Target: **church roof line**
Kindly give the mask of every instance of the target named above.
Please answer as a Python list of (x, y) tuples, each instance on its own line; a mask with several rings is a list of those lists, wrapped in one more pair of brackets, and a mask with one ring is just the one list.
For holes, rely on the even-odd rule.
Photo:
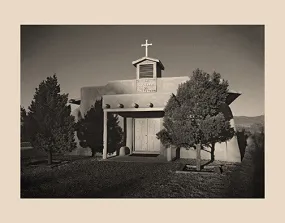
[(148, 57), (143, 57), (137, 60), (132, 62), (132, 64), (136, 67), (138, 63), (139, 63), (145, 60), (149, 60), (155, 62), (156, 62), (160, 65), (162, 70), (164, 70), (164, 67), (161, 61), (157, 59)]
[[(172, 77), (163, 77), (159, 78), (160, 80), (169, 79), (183, 79), (187, 80), (185, 79), (189, 78), (189, 76), (176, 76)], [(124, 79), (120, 80), (112, 80), (108, 81), (107, 86), (108, 84), (108, 83), (121, 82), (132, 82), (137, 80), (135, 79)], [(96, 87), (95, 85), (94, 87)]]
[[(241, 92), (237, 92), (232, 90), (229, 90), (229, 94), (227, 100), (228, 105), (229, 105), (237, 98), (242, 94)], [(81, 101), (81, 99), (77, 98), (75, 99), (71, 99), (70, 98), (69, 103), (74, 104), (80, 105)], [(93, 87), (97, 90), (98, 95), (96, 96), (101, 97), (104, 95), (109, 95), (107, 94), (111, 92), (105, 91), (107, 92), (99, 92), (98, 89), (95, 88), (97, 87)], [(116, 95), (133, 95), (133, 93), (127, 94), (119, 94), (113, 93)], [(162, 92), (164, 93), (160, 93), (163, 94), (169, 94), (169, 92)], [(102, 87), (101, 85), (100, 87)]]

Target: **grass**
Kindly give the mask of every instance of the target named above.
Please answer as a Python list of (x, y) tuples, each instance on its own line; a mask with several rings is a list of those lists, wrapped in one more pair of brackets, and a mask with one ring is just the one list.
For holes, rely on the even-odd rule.
[[(252, 136), (251, 144), (247, 146), (241, 163), (235, 164), (216, 161), (210, 165), (223, 165), (223, 173), (209, 173), (205, 174), (197, 173), (176, 173), (176, 170), (181, 170), (186, 164), (195, 165), (195, 160), (180, 160), (173, 162), (160, 163), (99, 161), (95, 158), (75, 156), (54, 156), (55, 164), (50, 166), (43, 162), (43, 154), (37, 154), (30, 151), (22, 151), (21, 156), (21, 197), (24, 198), (264, 198), (264, 134), (256, 134)], [(37, 165), (29, 165), (31, 162)]]
[[(81, 159), (80, 157), (74, 158), (66, 157), (56, 158), (70, 161), (64, 165), (55, 166), (52, 168), (46, 165), (30, 166), (23, 164), (21, 174), (21, 197), (24, 198), (232, 198), (242, 197), (246, 198), (255, 197), (253, 179), (254, 171), (252, 155), (247, 151), (242, 163), (237, 165), (225, 165), (225, 172), (222, 174), (210, 173), (212, 174), (178, 174), (174, 172), (186, 163), (193, 164), (195, 160), (180, 160), (179, 162), (159, 163), (117, 162), (107, 162), (99, 161), (94, 158), (89, 158)], [(214, 165), (220, 164), (220, 162), (215, 162)]]

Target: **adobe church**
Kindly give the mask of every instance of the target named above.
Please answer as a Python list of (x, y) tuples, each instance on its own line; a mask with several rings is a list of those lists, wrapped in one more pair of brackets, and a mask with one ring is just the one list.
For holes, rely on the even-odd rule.
[[(145, 56), (132, 62), (134, 68), (134, 79), (130, 80), (117, 80), (108, 82), (105, 86), (81, 87), (81, 98), (77, 100), (72, 98), (69, 102), (80, 106), (73, 113), (76, 119), (83, 117), (90, 108), (94, 105), (96, 100), (103, 99), (102, 103), (104, 114), (104, 130), (103, 139), (104, 143), (103, 156), (103, 160), (109, 157), (108, 153), (107, 142), (108, 135), (107, 128), (107, 114), (111, 113), (119, 115), (120, 124), (125, 135), (125, 146), (129, 148), (130, 153), (144, 153), (159, 154), (164, 157), (169, 161), (178, 158), (196, 158), (196, 154), (195, 150), (182, 148), (178, 151), (174, 148), (164, 148), (161, 142), (157, 139), (156, 135), (163, 127), (164, 108), (172, 93), (176, 94), (179, 84), (188, 80), (189, 76), (177, 77), (163, 77), (164, 66), (160, 60), (154, 58), (148, 57), (148, 47), (153, 44), (147, 42), (141, 46), (145, 48)], [(233, 137), (230, 141), (223, 143), (216, 143), (215, 156), (216, 160), (235, 162), (241, 162), (241, 157), (238, 145), (237, 138)], [(227, 100), (227, 104), (223, 111), (230, 121), (232, 126), (235, 128), (232, 112), (230, 106), (241, 93), (230, 91)], [(201, 159), (211, 159), (210, 150), (201, 150)]]

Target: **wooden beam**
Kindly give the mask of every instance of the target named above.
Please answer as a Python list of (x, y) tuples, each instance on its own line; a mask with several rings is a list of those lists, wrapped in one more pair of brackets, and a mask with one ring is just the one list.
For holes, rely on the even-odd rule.
[(162, 111), (165, 109), (162, 107), (154, 107), (152, 108), (117, 108), (111, 109), (113, 108), (108, 109), (104, 109), (104, 111), (109, 112), (128, 112), (143, 111), (147, 112), (156, 111)]

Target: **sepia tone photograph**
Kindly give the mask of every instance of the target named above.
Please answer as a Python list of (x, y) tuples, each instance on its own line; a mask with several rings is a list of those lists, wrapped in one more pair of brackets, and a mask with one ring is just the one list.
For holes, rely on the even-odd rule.
[(20, 43), (21, 69), (20, 83), (21, 104), (20, 189), (21, 198), (265, 198), (265, 168), (264, 93), (264, 25), (20, 25)]

